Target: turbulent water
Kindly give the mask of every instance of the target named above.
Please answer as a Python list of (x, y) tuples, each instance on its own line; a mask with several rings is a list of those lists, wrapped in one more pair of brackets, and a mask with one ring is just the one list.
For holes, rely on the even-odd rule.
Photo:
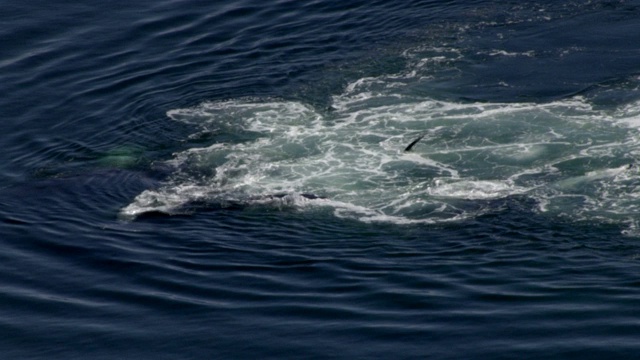
[(638, 354), (640, 288), (637, 280), (640, 230), (640, 3), (636, 1), (349, 1), (163, 1), (94, 4), (27, 2), (5, 7), (0, 35), (0, 101), (2, 128), (0, 163), (0, 351), (6, 359), (66, 358), (202, 359), (213, 358), (632, 358)]
[[(265, 202), (303, 208), (332, 207), (336, 216), (368, 221), (387, 221), (400, 224), (459, 221), (502, 210), (493, 200), (521, 195), (519, 201), (530, 201), (530, 210), (550, 215), (549, 220), (612, 222), (627, 225), (626, 233), (635, 228), (635, 216), (640, 200), (638, 168), (635, 163), (640, 139), (634, 125), (640, 112), (633, 105), (611, 111), (595, 110), (582, 96), (546, 103), (455, 103), (403, 95), (402, 90), (413, 77), (399, 74), (380, 78), (363, 78), (349, 85), (346, 92), (334, 97), (330, 109), (322, 113), (297, 101), (230, 101), (208, 102), (194, 108), (171, 110), (167, 115), (173, 120), (197, 126), (195, 137), (231, 134), (240, 140), (233, 142), (217, 142), (205, 147), (194, 147), (178, 153), (163, 164), (175, 170), (166, 184), (157, 189), (145, 191), (121, 211), (125, 218), (152, 211), (171, 213), (183, 211), (192, 203), (248, 204)], [(406, 145), (418, 135), (422, 137), (410, 151), (404, 151)], [(321, 200), (297, 196), (303, 192), (323, 195)], [(269, 194), (288, 194), (274, 200)], [(416, 62), (429, 63), (431, 57)]]

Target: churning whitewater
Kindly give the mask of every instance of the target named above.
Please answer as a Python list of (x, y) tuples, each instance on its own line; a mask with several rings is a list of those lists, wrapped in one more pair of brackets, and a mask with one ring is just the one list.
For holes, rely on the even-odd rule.
[[(335, 216), (368, 222), (379, 221), (398, 223), (433, 223), (466, 219), (504, 210), (499, 199), (512, 199), (527, 204), (531, 211), (566, 221), (594, 221), (624, 225), (626, 233), (633, 233), (640, 199), (638, 166), (634, 165), (639, 154), (640, 105), (633, 104), (614, 109), (599, 109), (580, 96), (547, 103), (507, 103), (453, 102), (410, 95), (403, 89), (420, 76), (419, 72), (410, 71), (405, 74), (363, 78), (348, 85), (343, 93), (333, 97), (331, 109), (320, 111), (300, 102), (275, 99), (245, 99), (203, 103), (197, 107), (172, 110), (167, 113), (170, 119), (195, 126), (194, 138), (208, 136), (214, 140), (211, 145), (179, 152), (163, 164), (172, 168), (172, 173), (161, 187), (144, 191), (120, 211), (123, 218), (133, 218), (146, 212), (179, 213), (193, 211), (194, 206), (260, 205), (301, 209), (330, 208)], [(403, 150), (420, 135), (422, 139), (408, 151)], [(416, 62), (428, 66), (434, 58)]]

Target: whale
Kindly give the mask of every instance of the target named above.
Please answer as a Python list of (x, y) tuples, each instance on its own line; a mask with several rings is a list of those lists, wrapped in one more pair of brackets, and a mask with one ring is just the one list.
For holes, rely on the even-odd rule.
[(138, 213), (134, 217), (139, 220), (144, 219), (191, 216), (195, 212), (223, 210), (241, 210), (254, 205), (276, 204), (277, 205), (289, 205), (294, 203), (297, 197), (312, 201), (321, 201), (327, 199), (327, 197), (311, 193), (274, 193), (272, 194), (258, 195), (241, 198), (236, 198), (212, 200), (196, 200), (190, 201), (174, 209), (166, 210), (154, 209)]
[[(293, 195), (290, 193), (276, 193), (274, 194), (261, 195), (259, 196), (251, 197), (250, 200), (269, 200), (280, 199)], [(312, 193), (298, 193), (299, 196), (309, 200), (326, 199), (326, 197), (317, 195)]]

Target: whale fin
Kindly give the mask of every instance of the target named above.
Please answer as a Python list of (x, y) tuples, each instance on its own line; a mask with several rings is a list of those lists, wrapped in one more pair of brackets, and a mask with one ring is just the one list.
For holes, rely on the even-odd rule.
[(411, 151), (411, 150), (415, 144), (419, 142), (426, 134), (423, 134), (408, 145), (404, 150), (406, 152)]

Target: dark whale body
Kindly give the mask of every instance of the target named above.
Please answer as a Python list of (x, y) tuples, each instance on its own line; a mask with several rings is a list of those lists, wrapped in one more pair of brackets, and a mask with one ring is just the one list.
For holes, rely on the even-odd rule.
[[(289, 193), (280, 193), (276, 194), (272, 194), (251, 198), (253, 200), (264, 200), (277, 199), (281, 199), (289, 195), (292, 195)], [(311, 200), (322, 199), (326, 199), (326, 197), (320, 196), (310, 193), (301, 193), (297, 195), (299, 195), (304, 198)]]
[[(253, 204), (263, 204), (266, 202), (283, 200), (283, 203), (287, 201), (285, 197), (295, 195), (294, 193), (276, 193), (274, 194), (260, 195), (238, 200), (211, 201), (195, 201), (168, 212), (157, 210), (152, 210), (139, 214), (135, 219), (149, 219), (173, 217), (180, 217), (191, 216), (194, 212), (225, 210), (241, 210)], [(327, 197), (321, 196), (311, 193), (298, 193), (299, 196), (309, 200), (318, 200), (327, 199)]]

